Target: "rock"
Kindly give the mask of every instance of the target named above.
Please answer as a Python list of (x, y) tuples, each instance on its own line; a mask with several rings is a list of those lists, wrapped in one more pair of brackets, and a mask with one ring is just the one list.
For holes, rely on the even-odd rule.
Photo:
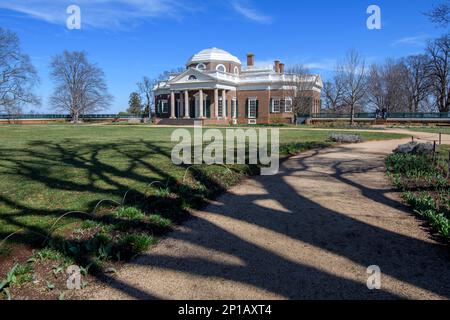
[(398, 146), (394, 151), (394, 153), (413, 153), (418, 144), (417, 142), (409, 142), (409, 143), (401, 145)]
[[(406, 153), (413, 154), (428, 153), (432, 153), (434, 149), (434, 145), (430, 143), (409, 142), (409, 143), (398, 146), (394, 151), (394, 153)], [(436, 147), (436, 151), (438, 151), (437, 145)]]
[(363, 142), (363, 138), (362, 137), (358, 135), (338, 134), (333, 133), (333, 134), (330, 135), (329, 140), (334, 142), (345, 143), (358, 143)]
[[(421, 143), (415, 148), (414, 153), (433, 153), (434, 149), (434, 144), (430, 143)], [(436, 152), (438, 151), (438, 147), (436, 144)]]

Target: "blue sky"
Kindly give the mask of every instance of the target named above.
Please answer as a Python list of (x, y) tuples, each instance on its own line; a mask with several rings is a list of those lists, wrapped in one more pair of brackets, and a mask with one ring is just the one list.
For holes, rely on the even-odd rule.
[[(438, 36), (446, 31), (433, 26), (422, 13), (428, 11), (436, 1), (418, 0), (323, 0), (319, 1), (287, 0), (270, 1), (244, 0), (203, 1), (197, 0), (26, 0), (0, 0), (0, 26), (17, 32), (20, 37), (24, 51), (30, 55), (42, 81), (38, 91), (44, 102), (37, 112), (50, 112), (47, 102), (53, 86), (48, 77), (49, 71), (48, 66), (52, 56), (65, 50), (85, 50), (91, 59), (104, 69), (109, 89), (115, 100), (109, 112), (118, 112), (127, 108), (129, 94), (136, 89), (136, 84), (144, 75), (154, 77), (166, 70), (184, 65), (191, 55), (205, 48), (216, 47), (224, 49), (237, 56), (244, 62), (246, 53), (254, 52), (257, 62), (266, 64), (278, 58), (288, 65), (299, 63), (305, 64), (325, 78), (329, 77), (337, 59), (342, 58), (349, 49), (357, 49), (365, 56), (368, 62), (377, 62), (389, 57), (399, 57), (422, 52), (427, 40)], [(380, 6), (382, 15), (382, 30), (368, 30), (366, 26), (367, 15), (366, 10), (371, 3)], [(67, 7), (73, 3), (81, 7), (82, 30), (68, 30), (66, 26)]]

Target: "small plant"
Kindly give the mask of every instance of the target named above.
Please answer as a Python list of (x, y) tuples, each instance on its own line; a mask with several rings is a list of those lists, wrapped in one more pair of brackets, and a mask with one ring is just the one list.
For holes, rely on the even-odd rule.
[(142, 211), (134, 207), (122, 207), (118, 209), (117, 208), (116, 213), (117, 217), (130, 219), (133, 220), (140, 220), (144, 218), (145, 218), (145, 216), (142, 212)]
[(94, 222), (96, 221), (90, 220), (86, 220), (82, 222), (80, 228), (86, 230), (94, 228), (98, 226), (98, 223)]
[(52, 283), (48, 281), (46, 281), (46, 289), (47, 291), (51, 291), (55, 289), (55, 285)]
[(12, 249), (8, 246), (6, 245), (2, 245), (4, 246), (0, 246), (0, 257), (8, 257), (11, 253)]
[(6, 275), (6, 279), (0, 282), (0, 292), (4, 292), (8, 299), (10, 298), (10, 294), (8, 288), (9, 288), (15, 285), (20, 286), (28, 282), (32, 281), (32, 277), (31, 273), (33, 272), (33, 266), (30, 262), (25, 264), (15, 264)]
[(9, 287), (16, 283), (16, 271), (19, 266), (19, 264), (17, 264), (13, 266), (7, 274), (5, 279), (4, 280), (0, 282), (0, 292), (3, 291), (4, 291)]
[(156, 214), (148, 216), (148, 220), (149, 222), (161, 228), (167, 228), (171, 226), (172, 225), (172, 221), (169, 219), (165, 218), (160, 215)]
[(156, 243), (155, 239), (151, 236), (143, 234), (130, 234), (122, 237), (119, 241), (119, 245), (122, 255), (131, 256), (146, 251), (151, 245)]
[(35, 253), (34, 258), (36, 258), (43, 261), (44, 260), (58, 261), (63, 259), (63, 255), (58, 251), (54, 250), (50, 248), (44, 248)]
[(157, 188), (156, 195), (159, 197), (169, 197), (171, 192), (169, 188), (159, 188), (158, 190)]
[(19, 286), (23, 285), (25, 283), (32, 281), (32, 277), (33, 267), (32, 263), (27, 263), (23, 264), (19, 264), (16, 269), (15, 272), (16, 280), (14, 284), (18, 285)]

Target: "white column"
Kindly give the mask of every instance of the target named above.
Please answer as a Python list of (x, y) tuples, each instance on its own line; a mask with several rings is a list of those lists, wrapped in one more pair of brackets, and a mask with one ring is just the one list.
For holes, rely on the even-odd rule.
[(225, 120), (227, 117), (227, 112), (226, 107), (227, 103), (226, 94), (226, 90), (223, 90), (222, 93), (222, 116)]
[(219, 94), (218, 89), (215, 89), (214, 92), (214, 97), (215, 101), (214, 99), (215, 111), (215, 116), (216, 118), (220, 118), (219, 111), (219, 107), (218, 109), (219, 103)]
[(203, 91), (201, 88), (199, 91), (199, 118), (202, 119), (204, 118), (204, 114), (203, 109), (204, 108)]
[(187, 89), (184, 93), (184, 99), (185, 107), (184, 118), (186, 119), (190, 119), (189, 104), (189, 92)]
[(232, 102), (233, 108), (232, 113), (233, 111), (233, 119), (236, 119), (237, 117), (237, 98), (235, 101), (233, 98)]
[(175, 95), (174, 91), (171, 91), (170, 99), (171, 101), (171, 114), (170, 118), (172, 119), (176, 119), (175, 106)]
[(180, 106), (180, 119), (182, 116), (181, 117), (182, 113), (184, 117), (184, 105), (183, 92), (181, 91), (179, 92)]

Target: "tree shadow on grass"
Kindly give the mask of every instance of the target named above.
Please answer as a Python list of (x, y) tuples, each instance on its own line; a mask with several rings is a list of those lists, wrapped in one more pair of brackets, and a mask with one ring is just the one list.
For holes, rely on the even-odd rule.
[[(238, 258), (244, 263), (237, 266), (205, 258), (177, 257), (149, 252), (129, 263), (133, 265), (150, 266), (203, 278), (218, 278), (254, 287), (285, 298), (397, 299), (402, 297), (385, 290), (369, 291), (364, 282), (352, 280), (329, 272), (326, 267), (313, 266), (301, 260), (294, 260), (268, 246), (264, 246), (202, 216), (186, 221), (189, 216), (188, 207), (203, 208), (206, 198), (213, 198), (228, 187), (221, 182), (227, 175), (226, 170), (216, 176), (196, 166), (189, 171), (189, 183), (183, 183), (180, 173), (188, 167), (181, 167), (177, 173), (145, 160), (157, 156), (162, 157), (170, 164), (170, 151), (156, 143), (146, 141), (128, 142), (126, 151), (123, 143), (93, 144), (85, 145), (78, 149), (68, 144), (54, 144), (40, 141), (20, 150), (0, 150), (0, 160), (7, 175), (43, 184), (46, 188), (62, 191), (86, 191), (100, 197), (89, 202), (88, 210), (93, 210), (98, 201), (105, 196), (122, 197), (130, 188), (130, 184), (149, 184), (156, 179), (162, 183), (169, 181), (166, 189), (173, 197), (164, 196), (141, 189), (134, 190), (128, 201), (140, 204), (147, 213), (159, 213), (187, 226), (190, 232), (172, 231), (167, 237)], [(380, 266), (383, 273), (397, 280), (445, 297), (450, 297), (447, 247), (427, 242), (382, 228), (356, 217), (330, 209), (309, 199), (306, 193), (295, 188), (289, 179), (330, 179), (344, 184), (361, 193), (362, 197), (391, 208), (407, 211), (400, 204), (385, 195), (392, 190), (369, 187), (351, 176), (381, 169), (383, 163), (341, 159), (328, 160), (323, 154), (345, 150), (339, 147), (327, 150), (312, 152), (307, 156), (286, 162), (279, 175), (254, 179), (261, 187), (262, 194), (242, 195), (228, 193), (218, 199), (219, 204), (208, 205), (205, 209), (209, 216), (218, 216), (237, 224), (246, 223), (312, 246), (322, 251), (351, 261), (363, 267), (375, 264)], [(46, 235), (48, 230), (22, 221), (25, 216), (38, 216), (55, 219), (73, 208), (45, 209), (22, 204), (13, 199), (0, 195), (0, 204), (20, 213), (0, 213), (0, 222), (25, 230), (13, 240), (39, 249), (42, 245), (42, 238), (36, 235)], [(97, 280), (134, 298), (156, 299), (164, 295), (164, 289), (150, 286), (145, 289), (108, 275), (98, 274)], [(83, 170), (88, 178), (86, 182), (79, 182), (69, 177), (61, 178), (51, 172), (50, 163)], [(126, 165), (120, 168), (106, 162), (100, 155), (106, 151), (120, 154)], [(259, 203), (265, 200), (278, 202), (283, 209), (267, 208)], [(124, 221), (120, 218), (104, 220), (98, 217), (99, 222), (114, 225)], [(71, 257), (82, 266), (94, 257)], [(54, 242), (65, 241), (58, 235), (52, 235), (50, 240)], [(70, 255), (63, 247), (55, 246), (65, 255)], [(81, 221), (91, 218), (82, 215), (77, 218)], [(153, 230), (162, 235), (168, 230)], [(314, 171), (317, 166), (325, 170)], [(36, 147), (49, 149), (43, 152)], [(8, 236), (0, 233), (0, 239)]]

